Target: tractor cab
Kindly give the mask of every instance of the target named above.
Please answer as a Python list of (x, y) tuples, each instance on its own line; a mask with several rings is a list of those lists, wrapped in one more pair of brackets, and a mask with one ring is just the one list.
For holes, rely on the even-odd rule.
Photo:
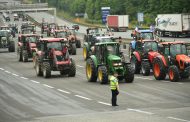
[(63, 30), (55, 30), (55, 36), (54, 34), (55, 38), (66, 38), (67, 36), (67, 31)]

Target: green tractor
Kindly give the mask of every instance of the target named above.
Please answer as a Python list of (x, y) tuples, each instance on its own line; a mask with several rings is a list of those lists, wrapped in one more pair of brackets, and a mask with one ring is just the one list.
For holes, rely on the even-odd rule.
[(112, 73), (116, 71), (119, 74), (118, 79), (121, 80), (125, 79), (125, 82), (132, 83), (134, 79), (134, 73), (133, 68), (132, 68), (130, 63), (123, 62), (122, 59), (122, 55), (123, 55), (119, 48), (119, 43), (115, 42), (103, 42), (101, 43), (96, 43), (95, 46), (94, 53), (90, 56), (88, 58), (86, 64), (86, 75), (89, 82), (97, 82), (97, 77), (101, 84), (105, 84), (108, 83), (108, 76)]

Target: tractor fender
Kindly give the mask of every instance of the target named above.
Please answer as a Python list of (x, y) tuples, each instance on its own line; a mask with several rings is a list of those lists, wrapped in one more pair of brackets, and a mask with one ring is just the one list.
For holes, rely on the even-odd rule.
[(93, 61), (94, 62), (96, 67), (98, 67), (98, 62), (96, 56), (92, 55), (90, 57)]
[(163, 63), (164, 65), (165, 66), (167, 67), (167, 63), (164, 56), (162, 55), (158, 55), (158, 56), (153, 59), (159, 58)]
[(83, 47), (86, 47), (87, 51), (91, 50), (89, 48), (89, 44), (85, 42), (84, 43)]
[(134, 50), (133, 55), (137, 58), (138, 62), (141, 62), (141, 58), (139, 53), (136, 51), (135, 52)]

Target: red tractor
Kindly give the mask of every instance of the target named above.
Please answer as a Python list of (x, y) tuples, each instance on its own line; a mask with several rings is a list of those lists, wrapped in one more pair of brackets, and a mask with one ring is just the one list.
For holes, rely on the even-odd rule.
[(70, 43), (74, 43), (75, 44), (77, 48), (81, 48), (81, 42), (79, 38), (77, 38), (77, 33), (75, 29), (69, 29), (67, 33), (68, 33), (67, 36), (68, 34), (68, 39)]
[(133, 50), (129, 50), (131, 51), (130, 56), (131, 64), (133, 67), (136, 74), (140, 73), (140, 70), (144, 76), (148, 76), (150, 73), (151, 68), (152, 70), (152, 63), (155, 56), (159, 55), (158, 50), (158, 43), (156, 41), (152, 40), (145, 40), (141, 41), (136, 41), (136, 45), (134, 49)]
[(71, 58), (69, 56), (68, 50), (65, 38), (41, 38), (37, 44), (37, 48), (38, 50), (35, 57), (35, 69), (38, 77), (39, 76), (43, 76), (46, 78), (52, 77), (51, 76), (51, 71), (60, 71), (60, 74), (63, 75), (67, 75), (71, 77), (74, 77), (76, 73), (76, 68), (74, 60)]
[(33, 58), (33, 56), (36, 52), (37, 48), (36, 47), (36, 42), (39, 40), (40, 36), (41, 35), (35, 34), (21, 34), (18, 36), (18, 40), (17, 53), (18, 61), (20, 61), (27, 62), (29, 58)]
[(190, 58), (188, 55), (188, 50), (189, 44), (188, 44), (184, 42), (177, 41), (175, 42), (162, 42), (159, 49), (160, 51), (160, 55), (156, 56), (153, 62), (153, 68), (154, 76), (156, 80), (164, 80), (166, 76), (167, 73), (169, 76), (170, 81), (175, 82), (179, 81), (180, 78), (189, 78), (190, 70)]

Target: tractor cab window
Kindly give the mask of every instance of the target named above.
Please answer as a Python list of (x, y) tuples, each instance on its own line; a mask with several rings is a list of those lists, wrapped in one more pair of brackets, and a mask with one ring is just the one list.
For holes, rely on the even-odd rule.
[(137, 41), (136, 43), (135, 50), (143, 52), (142, 51), (142, 42)]
[(102, 38), (97, 41), (101, 42), (112, 42), (114, 41), (110, 38)]
[(169, 47), (166, 47), (164, 50), (164, 53), (167, 57), (169, 54)]
[(64, 38), (68, 35), (67, 34), (66, 32), (57, 32), (57, 38)]
[(140, 36), (143, 40), (152, 40), (153, 38), (153, 34), (151, 33), (141, 33)]
[(47, 46), (48, 50), (50, 50), (54, 48), (54, 49), (58, 50), (62, 50), (62, 43), (60, 42), (50, 42), (52, 43), (48, 43)]
[(144, 50), (145, 52), (152, 51), (158, 51), (158, 46), (156, 42), (145, 42), (144, 45)]
[(117, 55), (118, 55), (118, 47), (115, 45), (107, 45), (107, 46), (106, 50), (108, 54)]
[(174, 44), (176, 45), (171, 45), (170, 48), (171, 57), (172, 55), (173, 57), (179, 54), (187, 54), (186, 46), (183, 44)]

